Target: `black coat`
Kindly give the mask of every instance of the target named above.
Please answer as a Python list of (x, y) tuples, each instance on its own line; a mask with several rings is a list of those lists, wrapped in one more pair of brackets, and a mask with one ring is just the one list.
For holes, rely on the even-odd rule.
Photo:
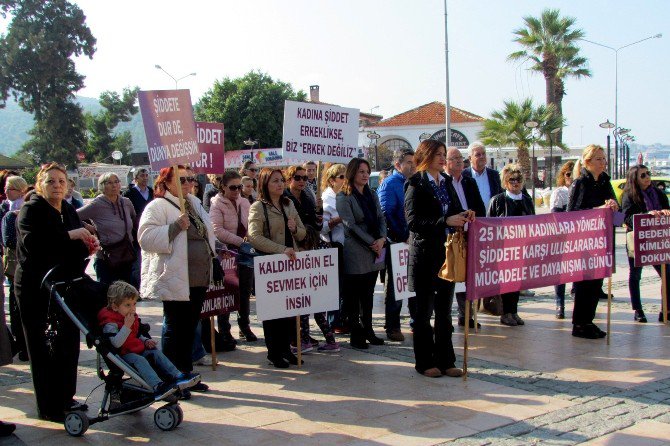
[(141, 193), (131, 184), (128, 189), (124, 192), (123, 196), (131, 200), (136, 213), (137, 219), (138, 221), (144, 209), (149, 202), (153, 200), (154, 196), (153, 189), (150, 187), (148, 187), (149, 195), (149, 199), (145, 200)]
[(580, 177), (575, 180), (570, 189), (567, 211), (583, 210), (596, 208), (604, 205), (606, 200), (611, 199), (615, 199), (615, 194), (610, 182), (610, 178), (605, 172), (601, 173), (597, 181), (589, 171), (584, 168), (582, 168)]
[[(622, 199), (622, 211), (625, 215), (625, 223), (627, 228), (627, 232), (633, 231), (633, 215), (649, 212), (644, 201), (641, 204), (635, 203), (628, 193), (624, 192)], [(667, 196), (662, 192), (653, 186), (650, 186), (657, 195), (662, 209), (670, 209), (670, 205)]]
[(308, 225), (319, 232), (321, 228), (318, 223), (316, 211), (316, 206), (307, 192), (303, 190), (300, 196), (300, 201), (292, 194), (288, 188), (284, 191), (284, 195), (292, 201), (304, 225)]
[(452, 183), (452, 179), (445, 174), (441, 174), (445, 180), (450, 202), (446, 215), (443, 212), (441, 203), (435, 195), (426, 172), (418, 172), (407, 180), (405, 184), (405, 213), (410, 233), (409, 244), (408, 281), (410, 291), (417, 291), (417, 287), (432, 287), (434, 279), (437, 275), (445, 259), (446, 225), (447, 218), (463, 211)]
[(518, 213), (515, 201), (511, 198), (509, 198), (504, 192), (495, 196), (491, 199), (487, 213), (487, 217), (499, 217), (512, 216), (535, 215), (534, 207), (529, 195), (522, 194), (521, 206), (522, 211)]

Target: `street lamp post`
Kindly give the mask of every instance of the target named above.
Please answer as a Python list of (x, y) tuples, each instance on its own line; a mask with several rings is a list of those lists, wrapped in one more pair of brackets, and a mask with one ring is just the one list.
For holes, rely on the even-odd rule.
[(188, 74), (179, 78), (176, 78), (169, 73), (159, 65), (157, 64), (156, 63), (155, 68), (160, 70), (164, 72), (166, 74), (175, 82), (175, 89), (178, 89), (178, 83), (179, 81), (191, 76), (196, 76), (196, 72), (190, 73)]
[(630, 132), (630, 129), (620, 128), (622, 127), (618, 127), (614, 129), (615, 135), (615, 162), (616, 178), (622, 178), (624, 175), (625, 161), (624, 157), (625, 153), (623, 142), (624, 137)]
[(253, 139), (249, 137), (248, 139), (243, 142), (245, 146), (249, 147), (250, 149), (251, 161), (254, 162), (253, 150), (254, 146), (259, 142), (257, 140), (253, 140)]
[(375, 169), (379, 171), (378, 155), (377, 140), (382, 136), (373, 131), (368, 133), (367, 136), (371, 141), (371, 145), (373, 140), (374, 142), (375, 158)]
[(607, 137), (607, 164), (608, 172), (611, 176), (612, 175), (611, 164), (610, 141), (610, 130), (616, 126), (607, 119), (606, 122), (600, 123), (599, 126), (600, 128), (607, 129), (608, 132)]
[(525, 123), (524, 125), (531, 130), (532, 145), (531, 168), (532, 193), (532, 198), (533, 206), (535, 203), (535, 166), (533, 165), (535, 160), (535, 138), (533, 134), (535, 129), (538, 127), (539, 123), (532, 120)]

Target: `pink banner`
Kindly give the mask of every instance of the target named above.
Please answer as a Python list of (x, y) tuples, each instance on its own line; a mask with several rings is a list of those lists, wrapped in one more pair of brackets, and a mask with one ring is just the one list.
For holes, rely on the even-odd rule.
[(206, 294), (201, 311), (201, 318), (228, 313), (239, 310), (240, 299), (239, 295), (239, 276), (237, 270), (237, 265), (236, 256), (228, 251), (224, 251), (217, 254), (222, 266), (225, 274), (224, 285), (223, 287), (210, 286)]
[(158, 90), (156, 91), (140, 91), (138, 95), (139, 105), (147, 139), (148, 155), (152, 170), (158, 171), (162, 168), (180, 164), (189, 164), (199, 160), (198, 147), (193, 110), (189, 90)]
[(222, 174), (225, 172), (224, 141), (224, 125), (221, 123), (196, 122), (197, 139), (200, 157), (199, 160), (190, 165), (196, 173), (207, 174)]
[(634, 263), (636, 267), (640, 267), (648, 265), (658, 265), (670, 263), (670, 217), (666, 216), (661, 216), (657, 217), (649, 214), (639, 214), (633, 216), (634, 246)]
[(612, 212), (608, 208), (520, 217), (478, 218), (470, 227), (468, 233), (468, 256), (466, 289), (468, 301), (494, 295), (547, 286), (611, 276), (613, 248)]
[(254, 163), (259, 167), (297, 165), (302, 164), (302, 161), (295, 159), (284, 159), (282, 148), (276, 148), (272, 149), (239, 150), (234, 150), (225, 152), (225, 164), (227, 168), (240, 168), (247, 160), (251, 160), (253, 158)]

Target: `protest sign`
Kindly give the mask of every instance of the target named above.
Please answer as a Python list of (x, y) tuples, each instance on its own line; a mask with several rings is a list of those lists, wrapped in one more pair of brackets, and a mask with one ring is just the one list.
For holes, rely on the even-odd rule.
[(661, 216), (657, 217), (649, 214), (639, 214), (633, 216), (634, 246), (634, 266), (639, 267), (650, 265), (658, 265), (670, 263), (670, 216)]
[(351, 159), (358, 156), (358, 138), (359, 110), (328, 105), (289, 101), (285, 101), (283, 136), (283, 143), (284, 157), (306, 161), (324, 161), (347, 164)]
[(237, 150), (225, 151), (225, 164), (226, 168), (239, 168), (243, 166), (246, 161), (253, 160), (257, 167), (263, 167), (282, 166), (303, 164), (301, 160), (288, 158), (284, 158), (281, 148), (273, 148), (269, 149)]
[(391, 266), (393, 277), (387, 277), (387, 280), (392, 280), (394, 288), (396, 300), (400, 300), (415, 296), (415, 293), (408, 290), (408, 271), (409, 245), (405, 243), (395, 243), (390, 245)]
[(192, 105), (189, 90), (156, 90), (154, 91), (142, 91), (138, 93), (139, 104), (147, 140), (148, 156), (152, 169), (157, 171), (162, 168), (180, 164), (194, 163), (199, 160), (198, 146)]
[(611, 276), (613, 247), (612, 211), (607, 208), (520, 217), (478, 218), (471, 225), (468, 233), (467, 290), (467, 300), (473, 300), (499, 294), (552, 285), (602, 278)]
[(337, 249), (331, 249), (304, 251), (296, 253), (296, 260), (291, 260), (284, 254), (261, 256), (254, 258), (255, 289), (256, 293), (256, 307), (258, 319), (262, 321), (339, 309), (338, 262)]
[(191, 164), (194, 172), (202, 174), (223, 174), (225, 170), (224, 151), (224, 127), (223, 123), (196, 122), (196, 127), (199, 156), (198, 160)]
[(237, 270), (236, 255), (227, 251), (218, 253), (218, 257), (224, 271), (225, 276), (223, 286), (211, 285), (207, 291), (201, 310), (201, 318), (223, 314), (239, 310), (240, 299), (239, 288), (239, 278)]

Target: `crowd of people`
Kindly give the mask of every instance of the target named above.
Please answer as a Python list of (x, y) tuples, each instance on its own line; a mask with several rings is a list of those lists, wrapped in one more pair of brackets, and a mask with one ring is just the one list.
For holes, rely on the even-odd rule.
[[(0, 327), (0, 366), (13, 360), (30, 361), (38, 413), (45, 420), (62, 421), (65, 411), (86, 407), (74, 400), (80, 335), (72, 323), (49, 309), (49, 293), (39, 286), (44, 275), (56, 266), (56, 277), (65, 279), (84, 275), (88, 257), (93, 256), (97, 281), (124, 292), (122, 297), (112, 297), (103, 319), (107, 330), (124, 335), (117, 343), (137, 368), (149, 374), (158, 398), (165, 394), (165, 384), (146, 371), (144, 356), (155, 356), (155, 343), (130, 336), (137, 352), (124, 347), (130, 333), (136, 333), (136, 298), (159, 299), (164, 309), (159, 362), (173, 379), (192, 379), (194, 366), (212, 363), (204, 347), (209, 321), (200, 319), (201, 306), (213, 277), (212, 260), (220, 248), (233, 252), (283, 254), (294, 260), (298, 251), (332, 247), (338, 251), (340, 309), (312, 315), (325, 341), (319, 341), (310, 334), (309, 314), (301, 316), (299, 343), (295, 317), (263, 321), (262, 327), (268, 362), (278, 369), (298, 364), (297, 351), (339, 352), (340, 348), (336, 335), (348, 335), (351, 348), (359, 349), (405, 340), (400, 321), (402, 302), (395, 299), (390, 258), (386, 251), (391, 243), (409, 243), (408, 286), (417, 295), (408, 300), (416, 372), (428, 377), (461, 377), (452, 342), (452, 303), (457, 298), (457, 325), (474, 327), (474, 319), (466, 320), (465, 292), (455, 292), (455, 284), (437, 277), (445, 258), (444, 244), (448, 233), (464, 229), (477, 218), (534, 215), (536, 206), (524, 186), (526, 179), (520, 165), (508, 164), (499, 172), (488, 166), (485, 146), (477, 141), (469, 146), (469, 168), (461, 151), (434, 140), (424, 140), (415, 151), (407, 148), (394, 154), (393, 173), (382, 179), (376, 192), (369, 187), (371, 168), (366, 159), (354, 158), (347, 164), (326, 164), (320, 176), (316, 162), (285, 168), (258, 168), (249, 160), (237, 171), (208, 176), (207, 188), (188, 166), (161, 169), (152, 189), (147, 169), (136, 169), (133, 183), (122, 194), (120, 177), (113, 173), (102, 174), (98, 181), (99, 195), (85, 204), (63, 166), (53, 163), (43, 166), (32, 189), (18, 172), (0, 172), (3, 269), (9, 285), (9, 327)], [(597, 208), (619, 209), (606, 169), (607, 159), (601, 146), (589, 145), (578, 162), (569, 162), (561, 167), (550, 202), (552, 213)], [(621, 202), (627, 230), (632, 231), (632, 219), (635, 214), (670, 215), (667, 196), (652, 184), (648, 167), (639, 164), (629, 170)], [(573, 337), (600, 339), (606, 334), (593, 323), (603, 280), (574, 282)], [(237, 318), (240, 340), (252, 343), (259, 339), (252, 329), (250, 297), (254, 294), (253, 264), (238, 262), (240, 302)], [(630, 260), (629, 288), (634, 321), (647, 322), (640, 298), (641, 269)], [(525, 324), (519, 313), (519, 292), (503, 294), (500, 324), (513, 327)], [(377, 335), (372, 320), (374, 288), (380, 276), (384, 282), (385, 340)], [(232, 350), (238, 342), (231, 332), (230, 314), (218, 316), (217, 327), (223, 350)], [(557, 319), (565, 318), (565, 284), (555, 286)], [(192, 392), (206, 392), (209, 386), (200, 382), (181, 392), (180, 398), (189, 399)], [(5, 424), (0, 424), (0, 434), (12, 429)], [(9, 352), (4, 342), (11, 340), (13, 348)]]

